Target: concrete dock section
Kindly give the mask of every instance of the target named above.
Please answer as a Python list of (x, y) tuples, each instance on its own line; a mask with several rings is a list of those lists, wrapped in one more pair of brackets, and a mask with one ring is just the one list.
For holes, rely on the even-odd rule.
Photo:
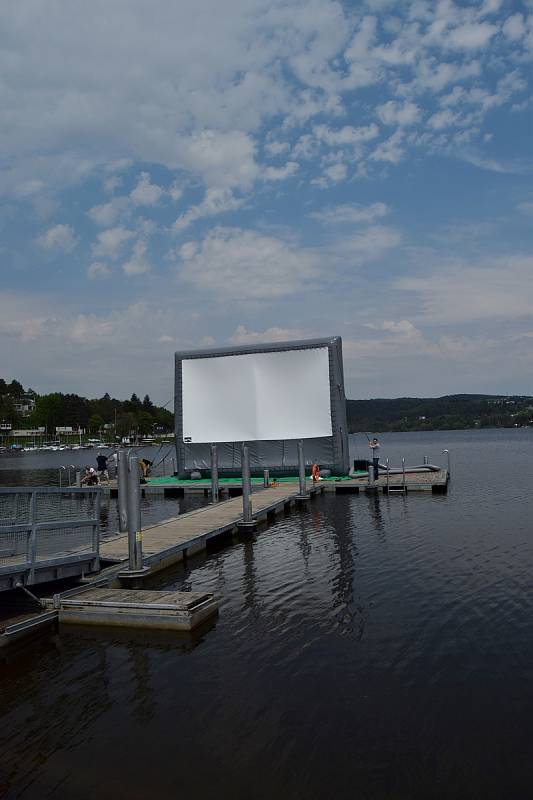
[(68, 624), (131, 627), (135, 628), (186, 631), (192, 630), (217, 613), (218, 605), (211, 593), (191, 592), (116, 589), (104, 587), (102, 588), (89, 588), (74, 595), (58, 598), (58, 620), (60, 624)]

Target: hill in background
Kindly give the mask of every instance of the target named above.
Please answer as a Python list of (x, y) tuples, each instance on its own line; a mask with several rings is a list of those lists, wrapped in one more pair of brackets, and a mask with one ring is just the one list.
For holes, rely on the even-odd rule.
[(533, 425), (533, 396), (507, 396), (463, 394), (431, 398), (414, 398), (347, 400), (348, 428), (350, 432), (365, 431), (401, 431), (447, 429), (462, 429), (480, 427), (510, 427)]

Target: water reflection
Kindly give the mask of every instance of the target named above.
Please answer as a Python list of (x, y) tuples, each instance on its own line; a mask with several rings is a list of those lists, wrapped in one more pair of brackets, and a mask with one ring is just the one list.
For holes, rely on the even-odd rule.
[(8, 798), (66, 798), (166, 797), (292, 799), (398, 798), (402, 800), (529, 797), (533, 776), (532, 749), (533, 557), (530, 480), (533, 432), (437, 433), (427, 437), (383, 436), (392, 459), (404, 455), (414, 463), (449, 446), (454, 456), (454, 482), (449, 496), (323, 496), (247, 540), (237, 540), (159, 575), (159, 586), (215, 592), (220, 600), (220, 617), (196, 644), (120, 631), (63, 631), (17, 659), (0, 661), (1, 683), (0, 770)]

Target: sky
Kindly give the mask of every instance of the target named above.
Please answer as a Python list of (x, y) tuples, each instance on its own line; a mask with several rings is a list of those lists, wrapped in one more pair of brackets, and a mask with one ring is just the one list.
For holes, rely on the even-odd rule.
[(533, 0), (369, 0), (338, 2), (331, 0), (20, 0), (0, 5), (0, 375), (38, 390), (128, 397), (134, 392), (165, 404), (173, 395), (173, 353), (180, 349), (342, 335), (347, 397), (438, 396), (455, 393), (533, 394), (533, 104), (529, 90), (533, 55)]

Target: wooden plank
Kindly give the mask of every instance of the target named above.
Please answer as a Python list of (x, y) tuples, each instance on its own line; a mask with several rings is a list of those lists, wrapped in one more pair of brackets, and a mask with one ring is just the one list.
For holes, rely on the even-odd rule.
[[(193, 545), (204, 537), (208, 538), (222, 529), (235, 526), (242, 518), (242, 498), (241, 496), (196, 510), (143, 530), (143, 551), (146, 556), (155, 555), (180, 544), (185, 548), (187, 544)], [(293, 498), (298, 493), (298, 486), (291, 483), (269, 488), (252, 493), (252, 511), (256, 514)], [(116, 560), (125, 559), (128, 554), (127, 536), (119, 536), (101, 543), (100, 554), (102, 559)]]

